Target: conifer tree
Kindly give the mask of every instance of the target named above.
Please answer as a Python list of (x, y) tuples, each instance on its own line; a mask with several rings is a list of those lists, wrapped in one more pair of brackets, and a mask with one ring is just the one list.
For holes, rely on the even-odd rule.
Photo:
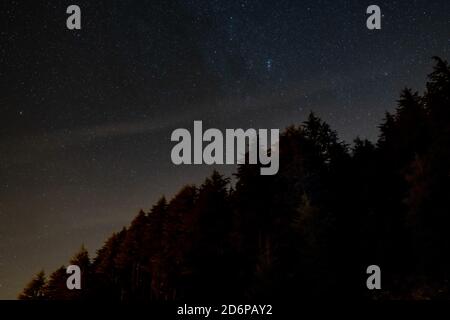
[(17, 297), (21, 300), (43, 300), (47, 297), (45, 297), (45, 292), (46, 280), (45, 273), (42, 269), (42, 271), (38, 272), (24, 289), (22, 293)]

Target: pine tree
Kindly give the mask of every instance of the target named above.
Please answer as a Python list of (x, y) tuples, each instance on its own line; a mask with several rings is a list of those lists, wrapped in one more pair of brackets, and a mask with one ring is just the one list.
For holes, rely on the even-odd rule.
[(433, 57), (436, 63), (433, 72), (428, 76), (429, 80), (426, 85), (425, 101), (426, 107), (430, 115), (433, 128), (436, 133), (441, 131), (446, 135), (448, 135), (449, 131), (448, 119), (450, 119), (450, 67), (447, 61), (445, 61), (438, 57)]
[(115, 258), (115, 262), (119, 271), (120, 277), (122, 278), (121, 287), (121, 300), (142, 299), (143, 293), (142, 291), (144, 278), (149, 280), (148, 269), (148, 256), (146, 250), (145, 251), (144, 235), (149, 227), (149, 223), (147, 214), (142, 209), (131, 224), (127, 231), (124, 239)]
[[(166, 276), (165, 297), (173, 299), (183, 297), (187, 289), (185, 283), (192, 271), (192, 269), (187, 260), (187, 256), (191, 249), (197, 232), (194, 210), (197, 199), (197, 187), (190, 185), (182, 188), (170, 202), (167, 207), (167, 212), (165, 221), (163, 228), (162, 240), (164, 244), (163, 253), (163, 261)], [(168, 287), (173, 289), (167, 290)]]
[(115, 262), (120, 246), (126, 235), (127, 229), (123, 228), (119, 233), (114, 233), (105, 243), (102, 248), (98, 250), (92, 266), (93, 272), (93, 279), (94, 283), (92, 285), (93, 295), (106, 300), (119, 300), (120, 298), (119, 272)]
[(166, 290), (167, 278), (168, 277), (166, 268), (165, 258), (167, 250), (167, 245), (164, 240), (165, 237), (167, 216), (167, 201), (165, 197), (162, 197), (152, 208), (149, 214), (149, 228), (146, 234), (146, 242), (148, 246), (149, 257), (149, 261), (151, 276), (149, 296), (149, 300), (164, 300), (164, 298), (167, 294)]
[(48, 282), (45, 288), (45, 295), (47, 299), (52, 300), (66, 300), (71, 298), (71, 294), (69, 288), (68, 290), (66, 282), (68, 276), (66, 272), (66, 266), (61, 266), (49, 276)]
[(230, 284), (228, 270), (229, 261), (228, 256), (230, 248), (230, 237), (232, 217), (229, 201), (229, 195), (228, 191), (229, 179), (225, 178), (215, 170), (212, 175), (204, 181), (199, 190), (194, 212), (196, 224), (194, 227), (197, 231), (194, 237), (192, 250), (187, 258), (191, 261), (193, 273), (189, 284), (193, 289), (190, 293), (195, 297), (200, 297), (206, 299), (212, 299), (229, 293), (229, 286)]
[(80, 249), (74, 256), (70, 261), (70, 265), (76, 265), (80, 268), (81, 274), (81, 289), (69, 290), (68, 296), (72, 299), (79, 300), (84, 300), (88, 299), (91, 292), (90, 284), (91, 276), (91, 263), (88, 252), (83, 244)]
[(427, 83), (427, 89), (423, 99), (429, 119), (430, 131), (426, 152), (418, 155), (411, 162), (405, 171), (404, 176), (409, 188), (404, 200), (408, 207), (408, 225), (412, 233), (412, 238), (417, 249), (415, 258), (417, 262), (419, 270), (426, 273), (433, 273), (436, 277), (439, 273), (444, 279), (450, 279), (450, 259), (441, 253), (450, 250), (450, 237), (447, 232), (450, 227), (450, 208), (448, 201), (450, 194), (450, 176), (448, 166), (450, 162), (450, 68), (447, 62), (435, 56), (436, 63)]
[(43, 270), (39, 272), (36, 275), (25, 288), (21, 294), (19, 295), (18, 299), (23, 300), (42, 300), (46, 299), (45, 292), (46, 280), (45, 273)]

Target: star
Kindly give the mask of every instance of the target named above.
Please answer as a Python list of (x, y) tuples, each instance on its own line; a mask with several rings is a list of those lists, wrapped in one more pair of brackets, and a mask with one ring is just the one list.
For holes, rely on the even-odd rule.
[(268, 72), (272, 71), (273, 62), (274, 61), (270, 58), (266, 60), (266, 68)]

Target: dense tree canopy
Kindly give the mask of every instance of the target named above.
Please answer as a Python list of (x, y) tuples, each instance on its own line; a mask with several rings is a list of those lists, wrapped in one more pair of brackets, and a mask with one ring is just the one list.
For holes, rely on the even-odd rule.
[[(296, 297), (320, 297), (335, 296), (377, 298), (449, 298), (450, 262), (448, 255), (450, 251), (450, 69), (447, 62), (435, 57), (436, 63), (422, 95), (407, 88), (402, 92), (395, 113), (387, 113), (380, 127), (379, 140), (375, 143), (357, 138), (352, 145), (345, 144), (329, 126), (312, 112), (302, 125), (287, 127), (280, 139), (280, 170), (276, 176), (260, 176), (258, 165), (240, 165), (237, 171), (235, 184), (231, 185), (230, 180), (215, 172), (200, 186), (187, 185), (169, 201), (162, 197), (150, 211), (141, 211), (128, 227), (110, 237), (91, 262), (85, 248), (76, 254), (70, 263), (79, 265), (83, 273), (83, 291), (70, 291), (65, 286), (65, 267), (60, 267), (46, 280), (43, 272), (39, 273), (24, 290), (19, 299), (99, 299), (153, 301), (196, 299), (240, 298), (245, 299), (291, 297), (294, 291)], [(383, 269), (383, 293), (370, 292), (365, 288), (366, 267), (375, 263)]]

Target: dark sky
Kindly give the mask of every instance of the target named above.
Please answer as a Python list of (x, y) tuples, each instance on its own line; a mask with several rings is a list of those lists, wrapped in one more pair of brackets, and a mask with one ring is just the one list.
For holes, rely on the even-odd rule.
[[(192, 0), (113, 1), (51, 0), (23, 1), (1, 0), (0, 10), (0, 298), (14, 298), (34, 273), (43, 268), (48, 272), (67, 262), (83, 242), (93, 255), (108, 235), (130, 222), (140, 208), (147, 209), (163, 194), (170, 197), (185, 183), (198, 183), (213, 170), (208, 166), (173, 166), (170, 159), (170, 133), (177, 128), (192, 128), (194, 120), (203, 120), (204, 127), (229, 128), (280, 128), (301, 123), (311, 109), (337, 130), (342, 139), (351, 142), (357, 135), (375, 140), (378, 134), (377, 127), (386, 110), (394, 110), (400, 89), (407, 86), (423, 92), (426, 75), (431, 71), (433, 54), (448, 59), (450, 55), (450, 0), (359, 1), (283, 0), (272, 1)], [(66, 27), (66, 7), (71, 4), (80, 5), (82, 12), (82, 31), (69, 31)], [(366, 8), (372, 4), (380, 5), (383, 14), (381, 30), (370, 31), (366, 27)], [(224, 166), (217, 169), (229, 175), (234, 167)]]

